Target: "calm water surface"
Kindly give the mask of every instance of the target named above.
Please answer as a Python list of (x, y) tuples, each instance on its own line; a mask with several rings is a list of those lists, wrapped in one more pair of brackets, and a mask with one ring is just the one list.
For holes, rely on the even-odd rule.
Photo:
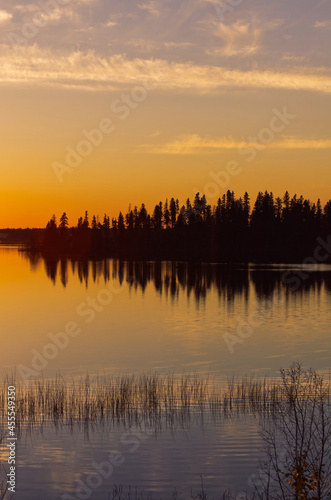
[[(130, 263), (108, 260), (97, 262), (55, 262), (19, 253), (16, 248), (0, 247), (0, 284), (2, 351), (2, 365), (5, 372), (15, 372), (18, 378), (25, 373), (52, 378), (58, 373), (67, 379), (88, 375), (152, 372), (165, 373), (207, 373), (221, 380), (233, 375), (240, 377), (248, 374), (276, 376), (280, 367), (287, 367), (297, 358), (306, 366), (328, 373), (330, 368), (331, 266), (310, 267), (273, 265), (255, 266), (198, 265), (190, 266), (183, 263)], [(92, 462), (101, 463), (113, 451), (119, 451), (125, 460), (88, 498), (106, 500), (114, 484), (132, 485), (155, 493), (156, 498), (170, 498), (172, 489), (177, 488), (179, 497), (189, 498), (191, 489), (198, 491), (202, 473), (207, 492), (215, 496), (225, 489), (242, 490), (248, 488), (249, 478), (256, 469), (261, 446), (256, 419), (249, 415), (245, 418), (215, 422), (206, 417), (203, 423), (198, 418), (185, 427), (161, 432), (139, 441), (139, 446), (133, 453), (123, 441), (123, 433), (128, 432), (123, 422), (106, 430), (96, 429), (87, 436), (84, 432), (49, 427), (21, 438), (18, 445), (19, 463), (18, 499), (60, 499), (65, 492), (75, 498), (75, 480), (85, 480), (93, 471)], [(49, 345), (72, 323), (76, 324), (76, 333), (63, 349)]]

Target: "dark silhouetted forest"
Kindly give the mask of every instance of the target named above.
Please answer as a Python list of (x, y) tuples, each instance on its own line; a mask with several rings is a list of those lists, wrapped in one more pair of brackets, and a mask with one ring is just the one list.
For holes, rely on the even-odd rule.
[[(316, 203), (295, 195), (291, 198), (287, 191), (283, 198), (274, 198), (272, 191), (259, 192), (252, 207), (247, 193), (237, 199), (233, 191), (227, 191), (214, 206), (208, 204), (205, 196), (197, 193), (193, 201), (188, 200), (182, 206), (177, 199), (172, 198), (164, 203), (159, 202), (150, 214), (143, 203), (140, 207), (129, 207), (127, 213), (120, 212), (117, 218), (111, 219), (106, 213), (101, 221), (95, 214), (90, 218), (88, 213), (79, 218), (76, 226), (70, 228), (67, 214), (63, 213), (59, 221), (53, 216), (42, 233), (35, 233), (30, 248), (46, 254), (61, 255), (80, 258), (85, 257), (111, 257), (138, 260), (164, 260), (222, 262), (246, 262), (251, 261), (298, 262), (315, 255), (320, 239), (326, 239), (331, 233), (331, 199), (323, 208), (319, 199)], [(319, 253), (318, 262), (326, 262), (325, 251)], [(327, 256), (330, 262), (331, 249)]]

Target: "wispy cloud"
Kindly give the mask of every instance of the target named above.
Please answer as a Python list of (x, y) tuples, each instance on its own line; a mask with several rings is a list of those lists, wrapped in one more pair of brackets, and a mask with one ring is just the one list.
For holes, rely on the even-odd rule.
[(69, 4), (63, 5), (59, 2), (55, 2), (53, 6), (47, 8), (47, 2), (33, 3), (18, 4), (14, 6), (16, 12), (23, 15), (27, 15), (27, 19), (29, 20), (29, 15), (31, 16), (37, 12), (42, 14), (46, 18), (48, 23), (58, 23), (63, 21), (76, 19), (74, 20), (78, 22), (80, 18), (77, 11), (81, 12), (89, 6), (98, 1), (99, 0), (72, 0)]
[(317, 21), (314, 23), (314, 27), (317, 28), (327, 28), (331, 29), (331, 20), (326, 20), (322, 21)]
[(165, 144), (153, 145), (143, 145), (142, 148), (153, 154), (169, 154), (180, 155), (202, 153), (208, 154), (214, 152), (215, 149), (235, 149), (238, 147), (239, 143), (235, 141), (232, 137), (225, 137), (216, 139), (214, 138), (204, 138), (197, 134), (184, 134), (173, 141)]
[(12, 14), (4, 10), (0, 10), (0, 24), (4, 23), (12, 19)]
[(137, 38), (126, 41), (125, 45), (137, 49), (142, 52), (150, 52), (159, 51), (165, 48), (168, 49), (186, 49), (193, 46), (194, 44), (190, 42), (168, 42), (158, 41), (151, 39)]
[(313, 70), (305, 68), (282, 72), (268, 70), (262, 71), (257, 70), (247, 71), (229, 69), (221, 67), (205, 65), (196, 65), (192, 62), (184, 63), (176, 63), (158, 59), (145, 59), (139, 58), (129, 59), (122, 55), (116, 55), (109, 57), (103, 57), (92, 51), (83, 52), (79, 51), (70, 52), (42, 49), (36, 45), (18, 47), (14, 50), (8, 45), (0, 45), (0, 83), (5, 84), (11, 83), (48, 85), (86, 89), (97, 91), (118, 88), (124, 85), (131, 86), (142, 81), (149, 76), (158, 79), (158, 88), (162, 90), (188, 90), (199, 93), (212, 92), (223, 92), (228, 89), (244, 88), (249, 89), (279, 89), (311, 91), (322, 93), (331, 94), (331, 71), (323, 68)]
[(291, 137), (289, 137), (284, 139), (278, 143), (274, 143), (277, 148), (288, 149), (331, 149), (331, 139), (298, 139)]
[(154, 40), (147, 39), (141, 38), (134, 38), (136, 39), (131, 39), (126, 42), (125, 45), (128, 46), (134, 47), (134, 48), (144, 52), (150, 52), (161, 49), (161, 44), (158, 42)]
[(161, 12), (157, 2), (153, 0), (149, 0), (151, 1), (149, 3), (139, 4), (138, 5), (139, 8), (145, 10), (150, 14), (153, 16), (158, 17), (160, 16)]
[(164, 47), (169, 48), (185, 48), (194, 46), (195, 44), (191, 42), (165, 42), (163, 43)]
[[(197, 134), (190, 134), (186, 135), (182, 135), (173, 141), (165, 144), (157, 145), (145, 145), (141, 147), (150, 153), (155, 154), (185, 155), (196, 154), (212, 154), (218, 151), (227, 150), (237, 150), (241, 148), (250, 148), (261, 147), (260, 143), (249, 142), (244, 139), (236, 139), (231, 136), (218, 138), (202, 137)], [(331, 139), (306, 139), (291, 137), (285, 137), (278, 141), (274, 141), (265, 147), (271, 149), (331, 149)]]
[(158, 130), (157, 130), (149, 136), (152, 138), (153, 138), (158, 136), (162, 133)]
[(60, 4), (56, 4), (55, 9), (46, 12), (40, 5), (32, 3), (34, 4), (16, 5), (14, 9), (21, 14), (26, 15), (23, 21), (29, 21), (34, 15), (38, 13), (43, 18), (47, 21), (47, 23), (57, 24), (65, 20), (69, 20), (71, 21), (75, 18), (76, 22), (78, 19), (77, 12), (70, 6), (61, 6)]
[(118, 22), (114, 21), (107, 21), (109, 22), (105, 23), (105, 26), (108, 27), (113, 27), (118, 26)]
[(209, 47), (206, 51), (207, 54), (216, 56), (231, 57), (245, 57), (257, 54), (263, 48), (262, 39), (265, 33), (275, 29), (284, 23), (284, 19), (261, 20), (257, 17), (251, 15), (249, 19), (240, 19), (231, 24), (226, 24), (222, 22), (210, 21), (206, 23), (202, 22), (202, 25), (205, 25), (209, 31), (211, 30), (214, 36), (223, 40), (223, 46), (213, 47)]
[(207, 50), (207, 52), (215, 55), (232, 56), (238, 56), (236, 55), (245, 56), (255, 54), (258, 50), (262, 31), (252, 22), (238, 21), (229, 25), (219, 22), (214, 29), (214, 35), (220, 38), (224, 41), (224, 46), (219, 48)]
[(25, 13), (28, 12), (35, 12), (36, 10), (40, 10), (40, 6), (39, 8), (36, 4), (18, 4), (14, 6), (14, 8), (16, 11)]
[(286, 54), (282, 56), (282, 60), (286, 61), (295, 62), (301, 62), (301, 63), (305, 61), (306, 60), (306, 56), (299, 56), (291, 54)]

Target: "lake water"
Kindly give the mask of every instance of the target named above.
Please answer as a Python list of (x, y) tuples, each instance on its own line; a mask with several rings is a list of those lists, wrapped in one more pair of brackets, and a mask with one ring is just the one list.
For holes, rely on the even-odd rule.
[[(2, 351), (2, 365), (4, 373), (15, 373), (17, 379), (38, 377), (51, 378), (58, 374), (70, 381), (88, 373), (91, 378), (101, 374), (156, 373), (181, 375), (187, 373), (207, 374), (221, 382), (234, 375), (239, 378), (249, 374), (259, 377), (266, 375), (277, 376), (281, 367), (288, 367), (295, 359), (328, 375), (331, 356), (331, 266), (267, 265), (260, 266), (190, 265), (183, 263), (130, 263), (108, 260), (97, 262), (55, 262), (18, 252), (17, 248), (1, 246), (0, 251), (0, 284)], [(105, 500), (112, 497), (113, 485), (134, 486), (154, 494), (154, 498), (170, 498), (175, 487), (179, 498), (190, 498), (191, 490), (198, 492), (202, 475), (206, 492), (215, 497), (228, 488), (238, 491), (248, 489), (251, 476), (256, 471), (261, 444), (257, 419), (253, 416), (215, 421), (206, 415), (202, 422), (198, 415), (190, 423), (175, 429), (166, 429), (138, 439), (138, 447), (133, 452), (122, 435), (129, 431), (124, 422), (86, 432), (48, 426), (22, 436), (18, 443), (19, 472), (17, 498), (22, 500), (41, 499), (82, 498)], [(87, 481), (94, 469), (92, 464), (104, 461), (114, 451), (119, 452), (124, 462), (114, 466), (112, 473), (85, 497), (75, 494), (75, 480)]]

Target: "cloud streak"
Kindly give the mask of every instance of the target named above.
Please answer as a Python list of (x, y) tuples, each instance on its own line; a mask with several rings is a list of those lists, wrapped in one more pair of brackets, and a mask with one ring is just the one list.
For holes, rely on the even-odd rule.
[(159, 17), (161, 13), (159, 8), (158, 7), (157, 2), (156, 2), (153, 0), (152, 0), (148, 3), (140, 4), (138, 4), (139, 9), (145, 10), (151, 15), (155, 17)]
[(327, 28), (331, 29), (331, 20), (326, 20), (322, 21), (317, 21), (314, 23), (314, 27), (317, 28)]
[[(199, 154), (213, 154), (223, 150), (240, 150), (246, 148), (259, 148), (261, 143), (248, 142), (246, 139), (237, 140), (231, 136), (218, 138), (202, 137), (197, 134), (188, 134), (179, 137), (173, 141), (162, 145), (147, 145), (141, 146), (144, 150), (152, 154), (184, 155)], [(280, 140), (271, 142), (269, 145), (265, 145), (265, 148), (279, 150), (300, 150), (309, 149), (320, 150), (331, 149), (331, 139), (307, 139), (291, 137), (285, 137)]]
[(213, 33), (224, 41), (224, 46), (216, 49), (208, 50), (207, 53), (215, 55), (220, 55), (228, 57), (235, 56), (246, 56), (254, 54), (259, 50), (259, 44), (262, 32), (262, 31), (250, 22), (237, 21), (233, 24), (229, 25), (219, 22)]
[(175, 63), (160, 59), (129, 59), (122, 55), (116, 55), (109, 57), (103, 57), (98, 55), (93, 51), (84, 52), (80, 51), (68, 52), (54, 51), (40, 48), (36, 45), (18, 47), (14, 50), (6, 45), (1, 45), (0, 50), (0, 84), (35, 84), (62, 87), (70, 87), (98, 91), (131, 86), (140, 82), (147, 77), (157, 77), (159, 89), (171, 91), (186, 90), (199, 93), (222, 92), (228, 89), (279, 89), (299, 91), (312, 91), (331, 95), (331, 72), (324, 68), (312, 70), (305, 68), (283, 72), (279, 72), (268, 70), (254, 70), (246, 71), (207, 65), (197, 65), (191, 62), (185, 63)]
[(12, 19), (12, 14), (4, 10), (0, 10), (0, 24), (4, 23)]

